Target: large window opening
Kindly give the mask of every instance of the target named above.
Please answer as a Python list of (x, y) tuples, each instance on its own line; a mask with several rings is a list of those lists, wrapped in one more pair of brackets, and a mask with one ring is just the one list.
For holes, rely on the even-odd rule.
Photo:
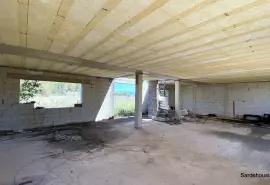
[(20, 80), (20, 103), (34, 103), (35, 108), (36, 107), (45, 108), (55, 108), (70, 107), (74, 107), (76, 103), (77, 104), (81, 104), (81, 98), (82, 92), (81, 94), (82, 89), (81, 84), (76, 83), (56, 82), (46, 81), (24, 80)]

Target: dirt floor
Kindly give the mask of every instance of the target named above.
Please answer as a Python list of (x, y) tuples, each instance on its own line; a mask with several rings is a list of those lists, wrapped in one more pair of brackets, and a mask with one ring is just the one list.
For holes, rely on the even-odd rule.
[(51, 129), (0, 137), (0, 185), (90, 185), (102, 185), (106, 184), (113, 185), (177, 185), (181, 184), (186, 185), (252, 185), (270, 185), (270, 178), (263, 178), (241, 177), (241, 173), (270, 173), (270, 129), (266, 129), (254, 127), (245, 127), (214, 121), (208, 121), (204, 124), (186, 123), (179, 125), (171, 125), (153, 121), (145, 120), (141, 130), (134, 129), (132, 120), (120, 119), (107, 122), (95, 123)]

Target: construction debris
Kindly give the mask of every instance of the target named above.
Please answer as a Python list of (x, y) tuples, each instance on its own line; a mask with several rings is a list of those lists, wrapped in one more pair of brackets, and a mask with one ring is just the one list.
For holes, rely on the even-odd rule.
[(57, 142), (58, 141), (64, 140), (67, 141), (78, 141), (82, 140), (82, 137), (78, 135), (71, 135), (71, 136), (63, 134), (64, 133), (54, 132), (56, 133), (49, 134), (48, 137), (49, 140)]

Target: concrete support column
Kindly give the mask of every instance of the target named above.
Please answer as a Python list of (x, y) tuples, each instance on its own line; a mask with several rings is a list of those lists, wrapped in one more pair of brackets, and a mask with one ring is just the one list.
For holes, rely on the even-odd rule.
[(158, 81), (156, 80), (152, 80), (154, 81), (149, 81), (148, 84), (148, 117), (151, 118), (153, 117), (151, 116), (156, 116), (157, 112), (157, 87)]
[(180, 120), (181, 118), (181, 81), (177, 80), (179, 81), (175, 81), (175, 116), (177, 120)]
[(143, 81), (142, 77), (142, 73), (136, 72), (136, 84), (135, 101), (135, 128), (141, 128), (142, 126), (142, 85)]

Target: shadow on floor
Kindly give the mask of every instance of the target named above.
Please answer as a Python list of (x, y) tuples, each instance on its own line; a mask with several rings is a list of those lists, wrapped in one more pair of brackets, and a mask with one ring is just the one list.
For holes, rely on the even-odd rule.
[(131, 129), (125, 128), (127, 127), (122, 128), (126, 122), (132, 121), (133, 118), (124, 118), (120, 119), (114, 120), (109, 120), (97, 122), (93, 122), (85, 123), (81, 124), (81, 127), (77, 127), (76, 129), (71, 128), (67, 130), (61, 130), (42, 137), (49, 142), (47, 146), (56, 149), (61, 149), (67, 152), (91, 152), (92, 150), (105, 148), (106, 144), (108, 144), (116, 141), (120, 141), (130, 136)]
[(88, 161), (94, 158), (99, 157), (98, 151), (102, 150), (103, 148), (108, 146), (109, 143), (122, 140), (130, 136), (134, 131), (133, 127), (129, 126), (124, 126), (128, 123), (133, 124), (134, 118), (130, 117), (131, 118), (124, 118), (113, 120), (107, 120), (99, 122), (80, 123), (47, 127), (45, 128), (40, 128), (26, 131), (22, 133), (14, 134), (10, 136), (3, 136), (2, 141), (17, 139), (26, 139), (23, 141), (29, 143), (38, 141), (45, 142), (45, 145), (38, 151), (43, 154), (42, 157), (36, 159), (28, 163), (24, 166), (20, 168), (14, 177), (14, 182), (9, 184), (23, 185), (24, 184), (42, 184), (45, 176), (50, 173), (51, 169), (46, 172), (45, 175), (37, 176), (31, 175), (26, 178), (17, 177), (19, 172), (23, 171), (26, 168), (35, 163), (39, 163), (41, 161), (49, 161), (52, 159), (60, 159), (64, 161), (59, 164), (56, 164), (56, 168), (66, 163), (66, 161)]
[(128, 137), (132, 133), (133, 127), (123, 127), (127, 124), (129, 125), (133, 124), (134, 117), (126, 117), (113, 120), (107, 120), (96, 122), (88, 122), (62, 125), (52, 126), (41, 128), (30, 129), (25, 131), (21, 133), (17, 133), (7, 136), (0, 137), (0, 141), (4, 141), (22, 138), (26, 138), (31, 139), (28, 141), (37, 141), (44, 140), (48, 142), (47, 147), (57, 149), (61, 149), (68, 152), (80, 151), (85, 152), (97, 148), (102, 148), (108, 143), (116, 141), (120, 141)]
[(226, 139), (227, 140), (240, 142), (242, 143), (249, 148), (253, 150), (262, 151), (260, 152), (270, 151), (270, 139), (264, 139), (263, 137), (269, 134), (270, 134), (270, 129), (259, 128), (255, 127), (250, 127), (251, 131), (250, 133), (246, 135), (238, 134), (234, 132), (224, 131), (209, 131), (209, 133), (214, 135), (222, 139)]
[(106, 120), (97, 122), (95, 123), (112, 123), (117, 124), (122, 123), (133, 122), (135, 119), (133, 116), (131, 117), (126, 117), (118, 118), (110, 120)]
[(96, 142), (107, 143), (112, 142), (116, 140), (120, 140), (125, 138), (129, 136), (129, 135), (126, 131), (122, 131), (118, 126), (117, 128), (118, 125), (122, 126), (124, 125), (122, 124), (133, 120), (130, 118), (126, 118), (128, 119), (108, 120), (110, 121), (97, 122), (89, 123), (83, 126), (82, 130), (81, 131), (81, 136), (87, 141)]

